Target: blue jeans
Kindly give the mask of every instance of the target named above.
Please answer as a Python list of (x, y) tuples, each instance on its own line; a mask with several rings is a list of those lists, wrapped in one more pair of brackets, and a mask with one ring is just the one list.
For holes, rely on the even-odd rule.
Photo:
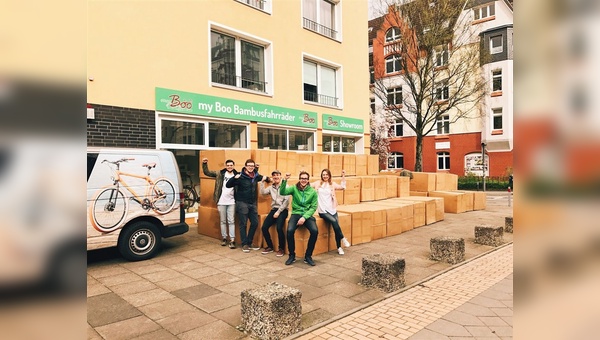
[(344, 237), (341, 228), (339, 224), (339, 220), (337, 212), (333, 215), (329, 213), (319, 213), (319, 216), (326, 221), (330, 223), (334, 231), (337, 248), (341, 248), (341, 241)]
[(285, 234), (283, 229), (284, 227), (285, 221), (288, 215), (288, 209), (284, 209), (275, 220), (273, 215), (278, 211), (275, 209), (270, 211), (270, 212), (265, 219), (262, 226), (262, 233), (265, 240), (268, 248), (274, 249), (273, 243), (269, 232), (269, 228), (276, 223), (277, 233), (278, 233), (279, 249), (284, 249), (285, 245)]
[[(246, 245), (250, 246), (253, 242), (254, 235), (256, 230), (258, 226), (258, 220), (257, 205), (243, 202), (236, 202), (236, 210), (238, 214), (239, 221), (239, 225), (241, 240), (241, 246)], [(250, 228), (247, 233), (246, 230), (248, 218), (250, 221)]]
[[(305, 221), (303, 225), (307, 228), (310, 234), (309, 240), (305, 254), (305, 257), (311, 257), (315, 246), (318, 234), (318, 230), (316, 224), (315, 218), (311, 216)], [(290, 256), (295, 256), (295, 239), (294, 235), (296, 230), (298, 227), (297, 222), (302, 216), (298, 214), (292, 214), (289, 220), (287, 232), (288, 251)]]
[(220, 224), (222, 240), (227, 238), (227, 225), (229, 228), (229, 236), (230, 240), (235, 239), (235, 225), (234, 221), (235, 209), (235, 204), (230, 205), (218, 205), (217, 208), (219, 213), (220, 219)]

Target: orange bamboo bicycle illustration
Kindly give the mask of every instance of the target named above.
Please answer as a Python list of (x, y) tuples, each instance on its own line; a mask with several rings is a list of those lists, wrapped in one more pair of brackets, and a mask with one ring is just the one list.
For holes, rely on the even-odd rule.
[[(156, 162), (141, 165), (147, 169), (147, 175), (142, 175), (120, 171), (120, 163), (136, 160), (132, 158), (124, 158), (115, 161), (103, 160), (102, 163), (106, 162), (113, 172), (111, 179), (113, 183), (111, 186), (101, 189), (94, 199), (90, 209), (90, 219), (94, 228), (100, 232), (109, 233), (119, 228), (125, 219), (129, 208), (129, 200), (133, 201), (141, 205), (142, 208), (148, 211), (151, 209), (159, 214), (165, 214), (171, 211), (175, 207), (176, 199), (175, 189), (173, 184), (168, 178), (159, 178), (155, 180), (150, 178), (150, 170), (156, 167)], [(146, 181), (146, 192), (144, 196), (141, 196), (122, 179), (122, 175), (142, 179)], [(123, 187), (132, 195), (130, 197), (126, 196)], [(110, 164), (114, 165), (115, 169)]]

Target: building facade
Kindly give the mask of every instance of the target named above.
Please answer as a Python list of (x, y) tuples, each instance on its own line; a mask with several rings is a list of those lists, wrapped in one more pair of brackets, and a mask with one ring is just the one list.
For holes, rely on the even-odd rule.
[(302, 152), (350, 153), (369, 153), (368, 113), (363, 109), (368, 101), (367, 74), (356, 70), (364, 69), (368, 62), (364, 44), (367, 33), (363, 26), (355, 23), (367, 21), (367, 0), (353, 1), (329, 0), (276, 1), (266, 0), (175, 1), (135, 2), (93, 1), (88, 4), (88, 120), (87, 141), (89, 146), (128, 147), (173, 150), (183, 173), (197, 179), (199, 175), (199, 151), (216, 148), (288, 150)]
[[(513, 19), (512, 2), (503, 0), (492, 1), (486, 0), (467, 1), (456, 23), (468, 27), (455, 27), (455, 30), (468, 31), (468, 41), (462, 41), (461, 44), (479, 44), (480, 61), (479, 72), (489, 86), (487, 93), (477, 108), (476, 118), (460, 118), (454, 121), (451, 112), (438, 118), (433, 124), (433, 130), (423, 139), (422, 166), (424, 172), (449, 172), (461, 176), (472, 174), (482, 176), (484, 169), (483, 159), (485, 159), (485, 174), (489, 176), (504, 176), (512, 172), (513, 158), (513, 91), (512, 87), (513, 71)], [(369, 40), (372, 93), (371, 98), (371, 110), (376, 113), (386, 114), (386, 106), (397, 103), (394, 98), (406, 96), (410, 88), (404, 84), (401, 77), (394, 68), (398, 68), (390, 50), (400, 33), (400, 29), (394, 26), (393, 21), (384, 16), (369, 21)], [(416, 159), (416, 134), (401, 120), (395, 120), (391, 122), (390, 137), (390, 153), (387, 165), (388, 169), (404, 168), (414, 170)], [(385, 77), (388, 95), (386, 104), (373, 93), (373, 84)], [(433, 53), (435, 66), (443, 67), (448, 61), (448, 51), (444, 49), (457, 47), (450, 44)], [(433, 91), (438, 100), (447, 99), (451, 87), (446, 86)], [(386, 63), (379, 68), (385, 70), (383, 74), (375, 74), (377, 66), (373, 63)], [(411, 2), (405, 0), (402, 4)]]

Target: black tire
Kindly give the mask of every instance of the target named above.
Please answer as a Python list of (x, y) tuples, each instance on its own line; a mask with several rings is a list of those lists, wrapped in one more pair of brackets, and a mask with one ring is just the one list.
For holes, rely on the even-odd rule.
[(159, 229), (156, 225), (146, 221), (138, 221), (124, 228), (121, 232), (119, 237), (118, 248), (119, 251), (124, 258), (130, 261), (139, 261), (151, 258), (160, 250), (162, 239)]
[(187, 209), (191, 207), (196, 203), (198, 199), (195, 191), (191, 186), (187, 185), (185, 186), (184, 187), (184, 208)]

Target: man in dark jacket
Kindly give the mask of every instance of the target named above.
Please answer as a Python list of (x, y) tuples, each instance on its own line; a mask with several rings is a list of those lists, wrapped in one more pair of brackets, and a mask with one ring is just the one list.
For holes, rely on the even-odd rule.
[[(255, 163), (251, 158), (245, 161), (245, 166), (242, 171), (226, 183), (226, 187), (231, 188), (235, 188), (235, 197), (236, 211), (238, 215), (242, 249), (245, 253), (251, 250), (260, 250), (260, 247), (252, 243), (258, 224), (257, 201), (257, 187), (259, 182), (263, 180), (263, 176), (259, 174)], [(246, 229), (248, 218), (250, 221), (250, 228), (247, 233)]]
[(221, 233), (222, 239), (221, 246), (227, 246), (227, 229), (229, 229), (229, 248), (235, 249), (235, 230), (234, 217), (235, 209), (234, 188), (226, 188), (226, 187), (223, 185), (239, 173), (234, 169), (235, 161), (228, 159), (225, 163), (226, 167), (218, 172), (208, 170), (208, 159), (203, 157), (202, 164), (203, 171), (206, 176), (216, 178), (213, 199), (217, 205), (218, 213), (219, 211)]

